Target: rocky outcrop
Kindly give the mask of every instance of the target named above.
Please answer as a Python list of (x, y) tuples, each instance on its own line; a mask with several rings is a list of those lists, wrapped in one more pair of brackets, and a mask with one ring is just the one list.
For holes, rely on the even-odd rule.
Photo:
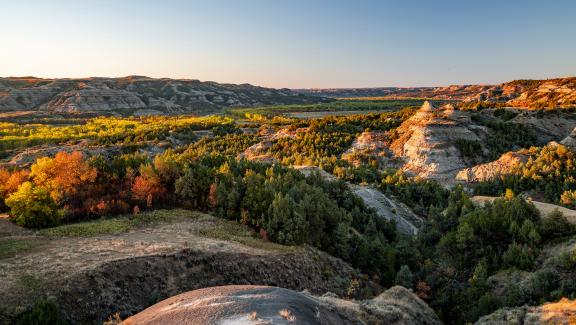
[(446, 184), (452, 183), (459, 170), (468, 167), (468, 163), (462, 158), (459, 150), (456, 146), (456, 141), (461, 139), (469, 141), (481, 141), (487, 132), (486, 128), (472, 123), (469, 114), (449, 108), (436, 108), (427, 101), (412, 117), (407, 120), (397, 129), (398, 137), (391, 143), (391, 149), (395, 155), (403, 159), (404, 163), (403, 170), (422, 178), (437, 180)]
[(534, 133), (537, 134), (539, 142), (546, 143), (552, 141), (559, 141), (563, 139), (573, 131), (576, 126), (576, 119), (573, 113), (555, 112), (544, 112), (544, 114), (539, 114), (539, 112), (516, 110), (522, 112), (508, 122), (521, 124), (533, 130)]
[(245, 151), (238, 155), (238, 158), (242, 159), (246, 159), (252, 161), (256, 161), (266, 163), (273, 163), (278, 161), (270, 154), (270, 149), (272, 146), (272, 141), (261, 141), (247, 148)]
[(515, 152), (509, 152), (502, 155), (498, 160), (464, 169), (458, 172), (456, 176), (456, 180), (466, 182), (481, 182), (488, 181), (513, 172), (515, 168), (528, 161), (530, 155), (525, 151), (519, 151)]
[(359, 322), (347, 318), (336, 310), (331, 310), (319, 301), (310, 296), (290, 290), (276, 287), (256, 286), (225, 286), (201, 289), (185, 293), (165, 300), (124, 321), (123, 324), (149, 324), (188, 324), (193, 325), (216, 324), (329, 324), (341, 325)]
[(378, 88), (326, 89), (301, 89), (296, 91), (306, 94), (339, 98), (344, 97), (378, 97), (394, 99), (401, 98), (424, 98), (440, 100), (459, 100), (470, 103), (489, 103), (500, 104), (505, 106), (535, 109), (566, 107), (576, 107), (576, 77), (542, 80), (516, 80), (497, 85), (453, 85), (445, 87), (423, 87), (401, 88), (396, 87)]
[(364, 163), (368, 163), (367, 159), (376, 159), (381, 164), (388, 167), (393, 167), (397, 166), (397, 162), (394, 159), (393, 155), (389, 149), (388, 151), (387, 138), (385, 132), (373, 131), (365, 131), (359, 135), (352, 144), (351, 147), (342, 154), (342, 159), (351, 163), (357, 167)]
[(307, 132), (308, 128), (298, 128), (294, 129), (289, 127), (285, 127), (275, 132), (272, 130), (267, 128), (260, 130), (261, 141), (249, 147), (237, 157), (242, 158), (252, 161), (257, 161), (267, 163), (272, 163), (277, 162), (277, 159), (272, 156), (270, 149), (276, 140), (284, 138), (294, 138), (300, 133)]
[[(379, 216), (389, 220), (394, 220), (398, 231), (404, 234), (411, 236), (417, 235), (419, 230), (424, 223), (423, 219), (414, 213), (408, 206), (396, 199), (381, 192), (371, 186), (357, 185), (347, 182), (352, 192), (362, 199), (367, 206), (374, 209)], [(337, 181), (338, 179), (333, 175), (317, 167), (309, 166), (292, 166), (307, 176), (315, 172), (319, 173), (323, 178), (329, 181)]]
[(505, 106), (533, 109), (572, 107), (576, 106), (576, 78), (573, 77), (569, 78), (562, 78), (543, 80), (517, 80), (497, 85), (491, 86), (465, 98), (465, 102), (499, 103)]
[(348, 301), (336, 298), (332, 294), (318, 297), (281, 288), (261, 286), (226, 286), (207, 288), (188, 292), (165, 300), (124, 321), (124, 324), (173, 324), (177, 323), (196, 324), (315, 324), (385, 324), (398, 325), (402, 324), (427, 325), (441, 324), (440, 320), (426, 304), (410, 291), (402, 287), (393, 287), (374, 299), (362, 302)]
[(573, 150), (575, 150), (576, 148), (576, 127), (568, 136), (561, 141), (559, 143)]
[(101, 112), (123, 110), (135, 111), (139, 109), (144, 109), (148, 106), (143, 102), (141, 98), (134, 93), (123, 90), (107, 89), (90, 88), (64, 92), (56, 95), (48, 102), (39, 107), (41, 110), (45, 110), (59, 112), (92, 112), (94, 111)]
[(238, 85), (183, 79), (155, 79), (137, 76), (121, 78), (52, 79), (43, 79), (30, 77), (22, 78), (0, 78), (0, 111), (33, 110), (74, 113), (81, 112), (101, 112), (133, 115), (140, 115), (149, 113), (177, 114), (210, 112), (217, 111), (226, 107), (310, 103), (322, 101), (320, 98), (299, 94), (286, 89), (275, 89), (259, 87), (246, 84)]
[(530, 82), (522, 87), (520, 87), (521, 91), (518, 96), (508, 101), (507, 104), (514, 107), (541, 108), (570, 107), (576, 106), (576, 78), (563, 78), (559, 79), (545, 80), (537, 82)]
[(554, 324), (571, 325), (576, 323), (576, 300), (570, 300), (566, 298), (562, 298), (559, 302), (548, 303), (538, 306), (526, 306), (511, 308), (506, 308), (500, 309), (493, 313), (479, 319), (475, 324), (480, 325), (508, 324), (515, 325), (537, 325)]
[(375, 209), (376, 213), (380, 216), (388, 220), (395, 220), (397, 231), (412, 236), (417, 235), (424, 222), (421, 218), (414, 213), (408, 206), (393, 198), (387, 196), (378, 190), (368, 186), (362, 186), (349, 184), (354, 193), (360, 197), (368, 207)]

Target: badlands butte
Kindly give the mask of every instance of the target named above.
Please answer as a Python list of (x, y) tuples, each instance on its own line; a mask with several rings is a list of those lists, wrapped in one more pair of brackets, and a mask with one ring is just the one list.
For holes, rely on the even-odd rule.
[[(0, 209), (0, 316), (0, 323), (137, 324), (563, 324), (576, 324), (576, 116), (576, 78), (513, 81), (497, 85), (468, 85), (441, 87), (342, 89), (273, 89), (247, 85), (130, 76), (123, 78), (50, 79), (27, 77), (0, 78)], [(47, 210), (58, 217), (52, 224), (29, 223)], [(63, 172), (54, 165), (77, 163)]]

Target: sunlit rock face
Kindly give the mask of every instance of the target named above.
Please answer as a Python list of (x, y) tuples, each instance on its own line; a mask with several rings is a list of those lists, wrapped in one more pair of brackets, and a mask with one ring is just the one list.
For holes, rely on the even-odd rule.
[(409, 290), (399, 286), (393, 287), (373, 299), (360, 302), (341, 299), (332, 294), (316, 297), (309, 294), (275, 287), (243, 285), (234, 285), (201, 289), (174, 296), (148, 308), (140, 313), (125, 320), (123, 324), (231, 324), (308, 324), (312, 325), (329, 324), (394, 324), (434, 325), (442, 324), (431, 308)]
[(538, 306), (526, 306), (511, 308), (506, 308), (500, 309), (493, 313), (483, 317), (474, 324), (478, 325), (501, 324), (545, 325), (543, 324), (562, 324), (569, 325), (576, 324), (576, 300), (570, 300), (566, 298), (562, 298), (559, 302), (548, 303)]
[(517, 167), (526, 162), (530, 156), (527, 151), (520, 151), (516, 152), (508, 152), (502, 155), (498, 160), (478, 165), (459, 171), (455, 180), (467, 182), (479, 182), (488, 181), (513, 172), (515, 167)]
[(458, 171), (468, 166), (455, 144), (458, 139), (463, 139), (471, 141), (480, 141), (487, 132), (486, 128), (472, 124), (468, 115), (463, 112), (454, 110), (452, 107), (438, 108), (426, 101), (423, 106), (409, 119), (404, 122), (397, 130), (399, 136), (391, 143), (391, 149), (397, 157), (401, 157), (404, 161), (404, 170), (421, 178), (432, 179), (447, 183), (453, 182)]
[(576, 129), (574, 129), (567, 137), (563, 139), (560, 143), (573, 150), (575, 150), (576, 148)]

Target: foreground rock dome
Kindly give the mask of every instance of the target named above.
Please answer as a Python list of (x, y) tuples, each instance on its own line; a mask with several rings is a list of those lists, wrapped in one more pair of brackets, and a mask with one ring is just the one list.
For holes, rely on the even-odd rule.
[(308, 324), (312, 325), (329, 324), (333, 325), (346, 324), (428, 324), (433, 325), (442, 323), (430, 308), (409, 290), (402, 287), (393, 287), (372, 300), (357, 302), (340, 299), (330, 294), (318, 298), (309, 294), (276, 287), (245, 285), (231, 285), (199, 289), (168, 298), (125, 320), (122, 324), (190, 324), (194, 325), (207, 324)]

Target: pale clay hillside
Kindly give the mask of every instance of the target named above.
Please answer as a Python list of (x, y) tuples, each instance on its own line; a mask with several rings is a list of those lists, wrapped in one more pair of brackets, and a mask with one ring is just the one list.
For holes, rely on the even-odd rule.
[(217, 112), (226, 107), (313, 103), (320, 99), (294, 93), (287, 89), (276, 89), (253, 86), (248, 84), (239, 85), (176, 79), (157, 79), (135, 76), (120, 78), (53, 79), (43, 79), (31, 77), (15, 78), (0, 78), (0, 111), (43, 111), (73, 113), (93, 112), (104, 113), (114, 113), (126, 115), (181, 114)]

